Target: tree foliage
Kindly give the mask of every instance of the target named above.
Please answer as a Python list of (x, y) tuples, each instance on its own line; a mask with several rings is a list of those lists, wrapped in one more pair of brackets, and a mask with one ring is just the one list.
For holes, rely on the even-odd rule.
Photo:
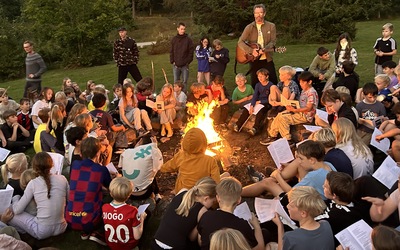
[(111, 0), (107, 1), (99, 0), (94, 0), (90, 1), (84, 0), (26, 0), (23, 9), (23, 17), (27, 27), (26, 31), (32, 39), (39, 43), (42, 48), (45, 52), (45, 56), (48, 60), (55, 61), (62, 61), (63, 65), (74, 66), (89, 66), (103, 64), (111, 59), (111, 54), (112, 46), (107, 39), (110, 32), (125, 22), (122, 20), (129, 20), (129, 13), (126, 0)]

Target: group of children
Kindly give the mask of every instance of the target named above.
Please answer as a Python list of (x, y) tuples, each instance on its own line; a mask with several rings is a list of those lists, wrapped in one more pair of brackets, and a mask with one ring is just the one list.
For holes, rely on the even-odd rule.
[[(371, 139), (393, 138), (391, 156), (400, 163), (400, 106), (397, 95), (400, 67), (390, 60), (395, 50), (394, 40), (390, 37), (392, 26), (384, 25), (382, 41), (391, 41), (392, 51), (386, 51), (379, 39), (375, 47), (378, 69), (382, 66), (383, 74), (377, 74), (374, 83), (366, 83), (357, 95), (358, 78), (354, 71), (358, 56), (347, 33), (340, 36), (334, 54), (322, 47), (308, 70), (298, 73), (291, 65), (279, 68), (280, 82), (275, 85), (268, 80), (269, 72), (265, 69), (257, 70), (258, 82), (253, 90), (242, 73), (235, 77), (237, 86), (232, 94), (232, 103), (241, 107), (241, 115), (232, 128), (234, 132), (240, 132), (251, 116), (255, 115), (255, 124), (247, 133), (253, 136), (262, 132), (266, 122), (271, 122), (261, 145), (269, 145), (281, 136), (293, 144), (289, 126), (300, 124), (315, 124), (323, 127), (298, 146), (295, 159), (267, 177), (258, 174), (259, 182), (243, 187), (238, 180), (226, 173), (221, 174), (216, 159), (206, 155), (207, 139), (203, 131), (194, 127), (184, 134), (180, 151), (159, 168), (161, 172), (178, 172), (174, 191), (175, 196), (166, 211), (152, 242), (152, 249), (224, 249), (231, 246), (235, 249), (271, 249), (276, 241), (277, 249), (335, 249), (339, 244), (334, 235), (362, 218), (374, 227), (380, 222), (385, 225), (399, 225), (399, 218), (387, 220), (399, 206), (399, 184), (377, 195), (370, 190), (364, 190), (363, 185), (374, 187), (379, 185), (370, 176), (376, 169), (373, 151), (369, 146)], [(132, 183), (139, 173), (122, 171), (125, 177), (111, 173), (104, 167), (110, 163), (114, 147), (127, 129), (135, 129), (140, 139), (156, 134), (152, 126), (151, 118), (158, 115), (161, 126), (160, 135), (173, 137), (172, 126), (176, 117), (193, 116), (200, 111), (196, 108), (204, 103), (216, 102), (212, 117), (218, 128), (227, 129), (230, 97), (224, 85), (224, 78), (219, 75), (212, 76), (208, 85), (201, 82), (203, 76), (208, 79), (207, 74), (199, 74), (200, 82), (193, 83), (187, 96), (182, 90), (182, 83), (165, 84), (155, 99), (155, 106), (148, 108), (145, 101), (152, 95), (152, 78), (143, 78), (135, 87), (129, 79), (113, 87), (114, 100), (109, 101), (107, 90), (91, 81), (87, 82), (87, 88), (83, 93), (68, 77), (63, 80), (62, 91), (56, 93), (50, 88), (44, 87), (37, 101), (23, 98), (19, 104), (8, 98), (6, 89), (0, 89), (1, 138), (3, 146), (12, 152), (2, 167), (2, 180), (14, 188), (13, 206), (1, 215), (0, 232), (10, 226), (37, 239), (42, 239), (64, 233), (67, 227), (80, 231), (82, 240), (90, 239), (113, 249), (134, 249), (139, 243), (149, 211), (139, 213), (137, 208), (127, 203), (135, 192), (139, 198), (158, 193), (153, 172), (150, 188), (138, 189)], [(232, 214), (241, 201), (241, 197), (258, 197), (266, 192), (279, 200), (292, 219), (298, 222), (299, 229), (291, 230), (283, 226), (278, 214), (270, 223), (260, 224), (254, 213), (248, 222)], [(399, 233), (387, 226), (377, 226), (370, 237), (376, 250), (384, 244), (399, 246)], [(50, 173), (55, 162), (54, 153), (65, 155), (70, 166), (69, 183), (64, 176)], [(28, 160), (22, 152), (33, 143), (36, 153), (31, 162), (33, 171), (28, 168)], [(328, 115), (327, 121), (315, 114), (321, 103)], [(159, 154), (151, 158), (151, 170), (156, 173), (158, 169), (155, 165), (162, 158)], [(146, 146), (134, 158), (143, 158), (151, 150)], [(374, 128), (381, 130), (382, 135), (372, 138)], [(319, 93), (315, 88), (320, 82), (326, 87)], [(201, 41), (207, 49), (208, 38)], [(154, 145), (150, 149), (158, 152)]]

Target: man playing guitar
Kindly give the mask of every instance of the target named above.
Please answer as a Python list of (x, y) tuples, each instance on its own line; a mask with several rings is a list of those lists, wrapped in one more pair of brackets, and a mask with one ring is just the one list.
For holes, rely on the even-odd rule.
[[(255, 21), (246, 26), (238, 42), (238, 47), (244, 51), (249, 55), (252, 55), (255, 59), (254, 61), (250, 61), (250, 65), (251, 81), (253, 88), (258, 81), (256, 73), (258, 69), (264, 68), (269, 71), (269, 80), (275, 84), (277, 84), (277, 77), (272, 55), (273, 54), (276, 42), (276, 31), (275, 24), (264, 20), (266, 12), (266, 7), (262, 4), (258, 4), (253, 7), (253, 10)], [(250, 46), (253, 44), (259, 44), (260, 48), (257, 46)]]

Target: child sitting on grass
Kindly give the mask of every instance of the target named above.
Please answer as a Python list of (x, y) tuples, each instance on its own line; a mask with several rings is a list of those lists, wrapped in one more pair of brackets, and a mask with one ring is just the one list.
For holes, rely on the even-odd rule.
[(254, 113), (254, 109), (257, 103), (264, 106), (257, 112), (255, 122), (253, 127), (247, 132), (253, 136), (259, 132), (263, 125), (264, 118), (271, 106), (270, 106), (268, 98), (269, 98), (270, 90), (273, 85), (269, 80), (269, 73), (267, 69), (262, 68), (257, 71), (257, 75), (259, 82), (256, 84), (254, 93), (251, 102), (249, 109), (245, 108), (237, 121), (233, 126), (233, 130), (236, 132), (240, 132), (241, 129), (245, 124), (250, 116)]
[[(240, 182), (233, 177), (228, 177), (221, 180), (221, 182), (216, 186), (217, 199), (219, 206), (219, 210), (209, 211), (205, 212), (201, 218), (198, 224), (199, 238), (199, 242), (201, 242), (201, 249), (209, 249), (211, 235), (218, 230), (225, 228), (230, 228), (238, 230), (243, 234), (250, 246), (254, 249), (265, 249), (263, 234), (258, 220), (253, 213), (251, 221), (249, 221), (236, 217), (233, 212), (237, 205), (240, 204), (242, 186)], [(254, 230), (250, 227), (249, 223), (253, 226)]]
[(320, 249), (331, 250), (335, 250), (334, 238), (329, 222), (323, 221), (318, 222), (313, 219), (322, 213), (326, 207), (324, 202), (319, 194), (313, 187), (301, 186), (292, 189), (288, 194), (289, 203), (287, 206), (288, 211), (291, 219), (299, 222), (300, 228), (284, 233), (283, 225), (277, 213), (273, 221), (278, 227), (278, 249), (297, 249), (320, 250)]
[(2, 114), (7, 110), (12, 110), (17, 111), (20, 107), (20, 106), (16, 101), (12, 100), (9, 99), (8, 94), (6, 89), (2, 88), (0, 88), (0, 124), (4, 124), (5, 122), (6, 121), (2, 118)]
[(250, 84), (247, 84), (246, 76), (244, 74), (240, 73), (236, 75), (235, 80), (237, 86), (234, 90), (232, 96), (232, 101), (233, 103), (242, 107), (247, 104), (251, 102), (254, 92), (254, 90)]
[[(33, 135), (21, 125), (18, 123), (17, 112), (14, 110), (7, 110), (3, 113), (3, 117), (6, 122), (1, 125), (1, 129), (2, 133), (1, 132), (0, 137), (3, 143), (3, 147), (11, 151), (11, 153), (17, 153), (24, 152), (32, 145), (31, 142), (33, 139)], [(5, 146), (4, 141), (7, 141)]]
[(107, 244), (111, 249), (134, 249), (138, 244), (143, 232), (143, 227), (144, 221), (147, 215), (145, 212), (138, 214), (137, 208), (126, 203), (133, 189), (132, 183), (126, 177), (117, 177), (111, 181), (109, 188), (111, 197), (114, 199), (110, 204), (104, 204), (102, 208), (105, 233)]
[(96, 230), (103, 228), (103, 224), (101, 211), (103, 195), (102, 189), (104, 188), (108, 189), (111, 181), (111, 177), (109, 172), (106, 167), (105, 167), (97, 163), (101, 152), (100, 151), (101, 146), (99, 140), (95, 138), (89, 137), (82, 141), (81, 148), (82, 158), (85, 160), (79, 161), (74, 161), (71, 166), (70, 187), (65, 216), (70, 228), (82, 231), (80, 239), (85, 240), (89, 239), (106, 246), (104, 235)]
[(300, 74), (298, 78), (302, 89), (299, 102), (300, 108), (295, 108), (291, 106), (286, 106), (286, 111), (281, 112), (276, 116), (268, 130), (268, 137), (260, 142), (263, 145), (268, 145), (277, 139), (278, 134), (287, 139), (291, 143), (290, 125), (294, 125), (313, 122), (316, 113), (316, 109), (318, 105), (318, 95), (316, 91), (312, 86), (313, 81), (314, 77), (312, 73), (307, 71), (305, 71)]

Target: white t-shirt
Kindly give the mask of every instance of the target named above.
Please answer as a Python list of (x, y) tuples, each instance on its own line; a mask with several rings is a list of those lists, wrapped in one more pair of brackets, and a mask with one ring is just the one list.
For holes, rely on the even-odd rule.
[(365, 158), (361, 155), (355, 155), (354, 148), (351, 143), (351, 141), (349, 141), (345, 144), (337, 144), (336, 147), (337, 148), (341, 149), (349, 158), (352, 164), (353, 170), (353, 179), (356, 179), (360, 177), (368, 174), (372, 174), (374, 169), (374, 164), (373, 157), (371, 153)]
[[(47, 107), (47, 108), (51, 108), (51, 102), (48, 103), (42, 100), (37, 100), (39, 101), (36, 101), (32, 108), (31, 116), (38, 116), (38, 113), (40, 110)], [(38, 126), (37, 124), (33, 122), (34, 127), (36, 130)], [(41, 123), (42, 122), (39, 117), (38, 118), (38, 119)]]
[(175, 91), (174, 93), (175, 97), (177, 101), (177, 102), (185, 104), (187, 100), (187, 96), (186, 95), (182, 90), (178, 96)]

